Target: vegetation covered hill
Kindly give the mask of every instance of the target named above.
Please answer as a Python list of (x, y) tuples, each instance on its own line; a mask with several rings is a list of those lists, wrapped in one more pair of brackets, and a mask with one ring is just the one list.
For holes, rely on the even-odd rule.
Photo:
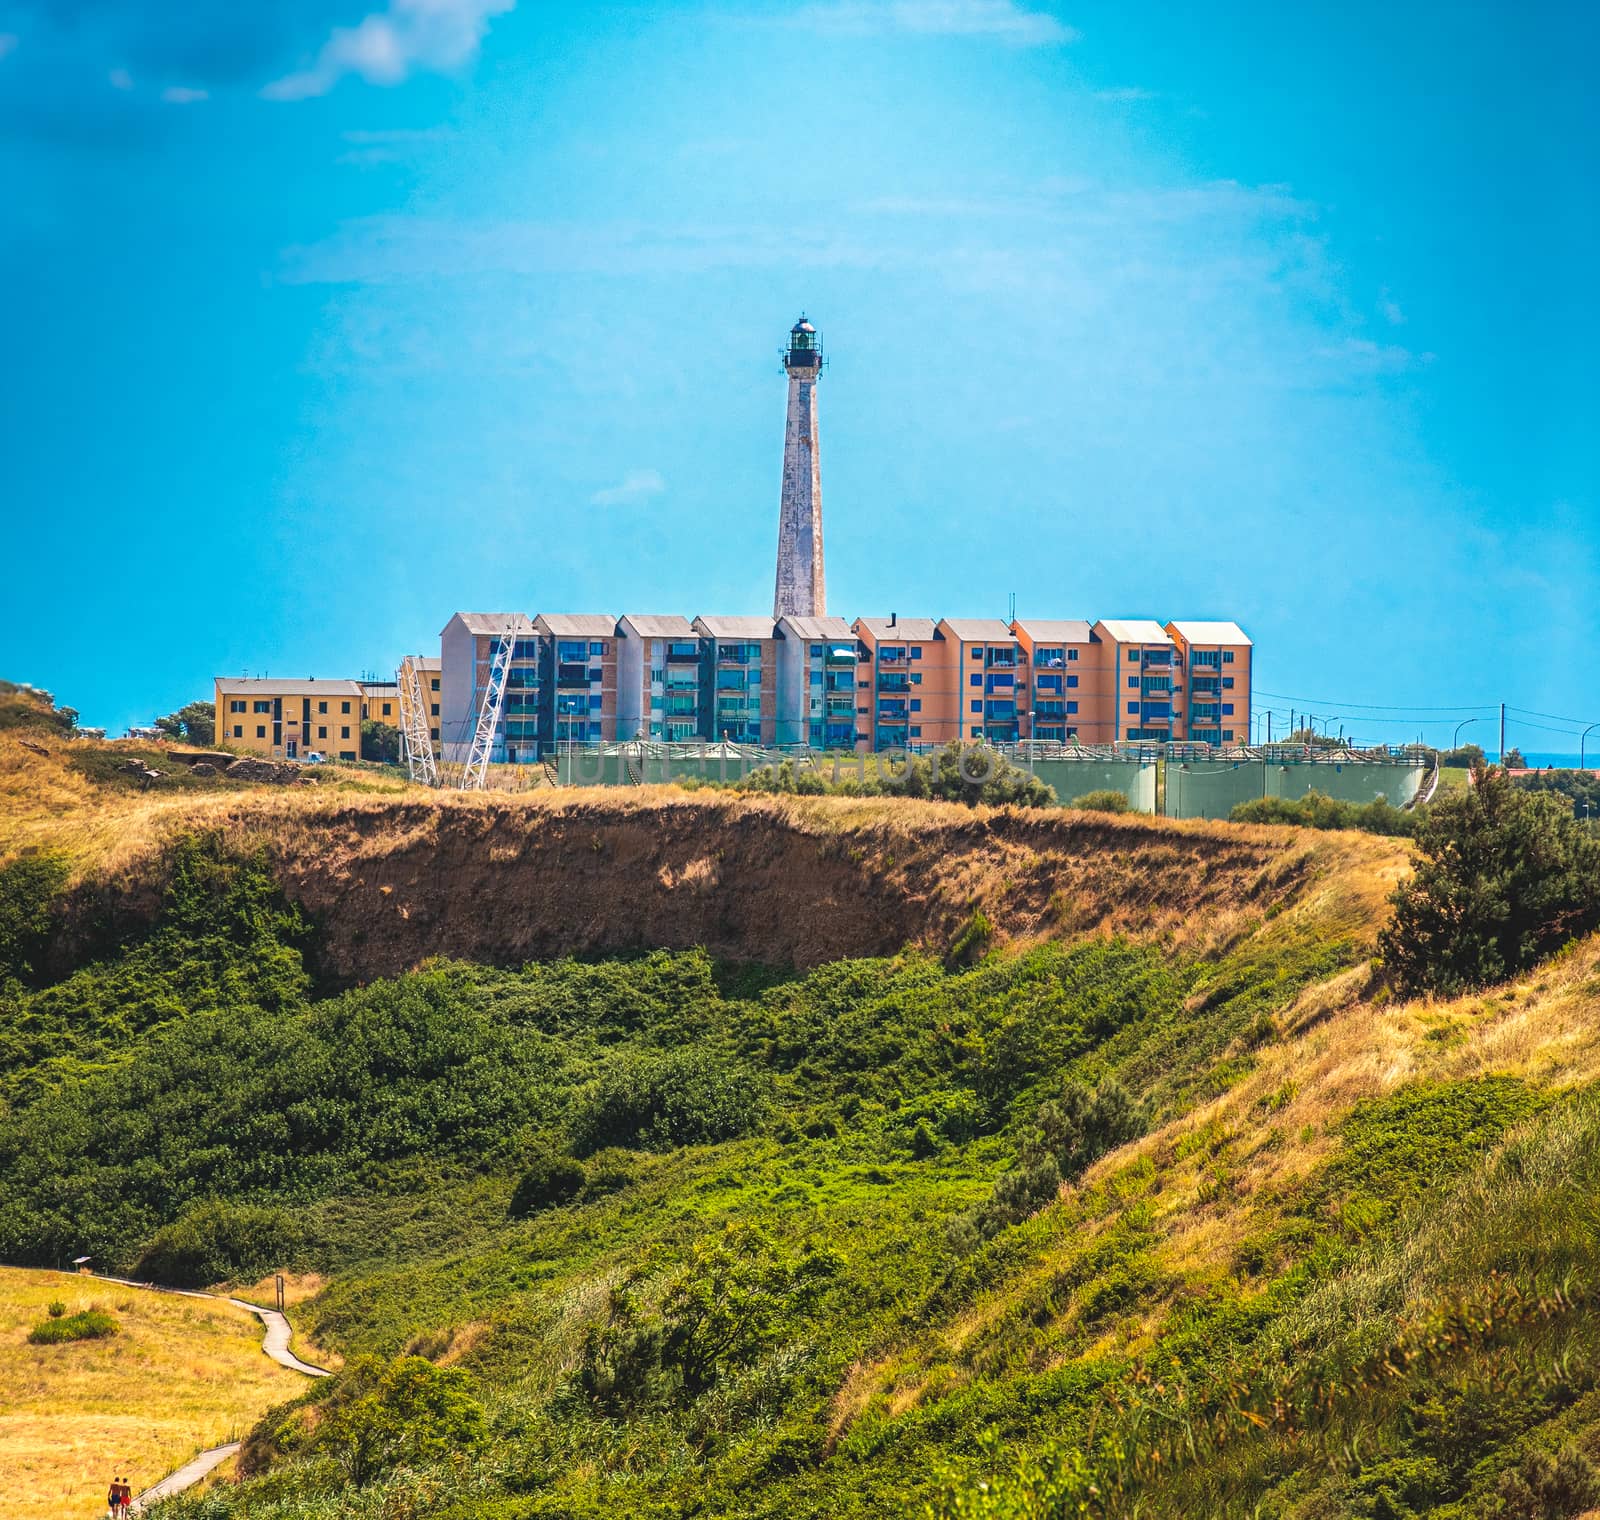
[[(299, 1313), (346, 1369), (262, 1421), (247, 1444), (247, 1481), (169, 1507), (208, 1520), (346, 1516), (1573, 1515), (1599, 1500), (1600, 1408), (1594, 1395), (1600, 942), (1581, 939), (1510, 983), (1448, 999), (1397, 1000), (1371, 965), (1410, 844), (1352, 834), (840, 800), (635, 797), (511, 803), (297, 790), (149, 800), (93, 788), (27, 823), (29, 849), (0, 870), (0, 941), (13, 976), (0, 1029), (0, 1258), (41, 1264), (82, 1249), (175, 1283), (254, 1278), (276, 1266), (322, 1273), (327, 1284)], [(100, 809), (129, 821), (138, 845), (101, 846)]]

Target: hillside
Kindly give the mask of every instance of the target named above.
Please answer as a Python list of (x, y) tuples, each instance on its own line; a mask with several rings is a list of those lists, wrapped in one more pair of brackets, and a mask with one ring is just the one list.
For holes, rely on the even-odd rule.
[(13, 968), (0, 1073), (0, 1257), (46, 1262), (75, 1242), (167, 1281), (253, 1280), (277, 1266), (322, 1274), (325, 1286), (298, 1309), (303, 1329), (346, 1359), (346, 1371), (256, 1427), (242, 1486), (169, 1507), (194, 1517), (493, 1516), (1571, 1515), (1600, 1500), (1593, 1305), (1600, 941), (1586, 940), (1509, 985), (1454, 1000), (1385, 1001), (1369, 962), (1410, 846), (1370, 836), (883, 801), (711, 797), (659, 790), (498, 800), (379, 790), (359, 771), (310, 787), (206, 786), (164, 796), (89, 777), (60, 743), (20, 752), (0, 733), (0, 785), (35, 800), (7, 822), (0, 919)]

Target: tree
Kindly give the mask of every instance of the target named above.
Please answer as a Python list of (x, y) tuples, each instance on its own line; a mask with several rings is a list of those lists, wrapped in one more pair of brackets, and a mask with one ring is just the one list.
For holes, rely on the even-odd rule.
[(1486, 763), (1486, 754), (1478, 744), (1468, 743), (1459, 747), (1439, 753), (1439, 764), (1444, 767), (1469, 768)]
[(1416, 872), (1391, 895), (1396, 912), (1378, 941), (1383, 963), (1396, 988), (1407, 995), (1430, 991), (1447, 995), (1495, 982), (1528, 967), (1573, 938), (1600, 926), (1600, 842), (1573, 818), (1569, 804), (1556, 794), (1522, 789), (1500, 768), (1477, 768), (1471, 789), (1435, 801), (1417, 836), (1420, 858)]
[(1509, 770), (1523, 770), (1528, 768), (1527, 763), (1519, 747), (1515, 747), (1503, 757), (1502, 764), (1503, 768)]
[(156, 719), (155, 725), (173, 738), (201, 746), (214, 743), (215, 710), (211, 703), (203, 701), (192, 701), (174, 712)]
[(375, 720), (362, 720), (360, 751), (362, 759), (383, 763), (397, 763), (399, 759), (399, 732), (395, 726)]

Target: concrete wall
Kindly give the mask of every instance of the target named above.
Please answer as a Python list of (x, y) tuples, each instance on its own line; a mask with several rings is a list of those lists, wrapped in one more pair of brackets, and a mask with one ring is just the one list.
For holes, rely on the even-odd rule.
[(1107, 790), (1119, 792), (1127, 797), (1134, 811), (1153, 814), (1156, 808), (1156, 766), (1152, 763), (1129, 760), (1125, 761), (1053, 759), (1034, 761), (1026, 767), (1055, 790), (1059, 803), (1069, 807), (1074, 800), (1094, 791)]
[(1345, 802), (1364, 804), (1383, 796), (1396, 807), (1409, 803), (1426, 775), (1425, 767), (1394, 763), (1338, 763), (1242, 761), (1236, 763), (1218, 760), (1167, 764), (1164, 812), (1167, 817), (1226, 819), (1236, 805), (1268, 796), (1297, 800), (1313, 790)]

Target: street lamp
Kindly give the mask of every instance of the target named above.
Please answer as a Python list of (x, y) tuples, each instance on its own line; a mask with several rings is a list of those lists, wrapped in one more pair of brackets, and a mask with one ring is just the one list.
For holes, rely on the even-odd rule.
[(1474, 717), (1462, 721), (1456, 725), (1451, 747), (1452, 752), (1456, 750), (1459, 746), (1459, 736), (1462, 728), (1479, 721)]
[(1590, 725), (1585, 729), (1580, 737), (1580, 753), (1579, 758), (1580, 762), (1579, 769), (1580, 771), (1584, 769), (1585, 748), (1585, 742), (1588, 734), (1598, 727), (1600, 727), (1600, 721)]

